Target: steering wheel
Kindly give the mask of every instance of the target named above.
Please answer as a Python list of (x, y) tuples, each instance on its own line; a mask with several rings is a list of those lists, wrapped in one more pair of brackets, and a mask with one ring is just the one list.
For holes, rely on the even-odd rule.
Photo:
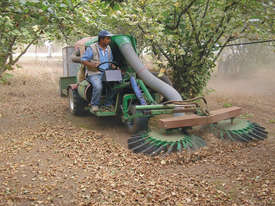
[(108, 69), (103, 69), (99, 68), (100, 66), (107, 63), (115, 65), (115, 69), (116, 69), (120, 66), (119, 65), (117, 62), (113, 61), (106, 61), (101, 63), (96, 67), (99, 71), (104, 72), (106, 70), (110, 70)]

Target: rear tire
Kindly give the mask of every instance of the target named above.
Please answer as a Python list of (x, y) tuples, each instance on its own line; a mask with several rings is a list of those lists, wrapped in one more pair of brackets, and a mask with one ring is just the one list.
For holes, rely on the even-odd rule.
[(86, 112), (85, 108), (88, 104), (87, 103), (84, 99), (82, 99), (78, 93), (77, 89), (75, 89), (69, 88), (68, 96), (69, 98), (69, 108), (71, 113), (75, 115), (80, 116), (84, 115)]

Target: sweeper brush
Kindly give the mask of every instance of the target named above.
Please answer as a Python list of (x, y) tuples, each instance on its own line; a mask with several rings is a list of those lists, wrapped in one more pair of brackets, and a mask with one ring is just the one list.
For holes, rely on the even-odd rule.
[(178, 116), (158, 119), (158, 124), (159, 128), (154, 127), (143, 131), (131, 137), (128, 141), (128, 148), (134, 152), (149, 155), (169, 154), (173, 152), (179, 152), (190, 149), (194, 150), (207, 145), (204, 139), (194, 134), (192, 127), (196, 126), (208, 126), (213, 134), (219, 138), (234, 141), (248, 142), (253, 141), (263, 140), (268, 137), (264, 127), (243, 119), (236, 118), (241, 112), (241, 108), (237, 107), (228, 108), (222, 109), (209, 112), (205, 109), (204, 112), (198, 112), (203, 110), (196, 110), (197, 112), (192, 114), (187, 114), (182, 116)]
[(224, 120), (214, 124), (211, 124), (210, 127), (214, 134), (218, 137), (222, 139), (228, 139), (232, 141), (238, 141), (247, 142), (252, 141), (263, 140), (268, 137), (267, 136), (268, 133), (266, 132), (264, 127), (262, 127), (256, 123), (253, 123), (249, 121), (241, 119), (236, 119), (232, 120)]
[(165, 153), (169, 154), (173, 152), (180, 152), (186, 149), (197, 149), (206, 145), (205, 141), (200, 137), (195, 135), (191, 135), (187, 133), (182, 131), (182, 129), (167, 130), (163, 130), (155, 130), (143, 131), (142, 133), (132, 136), (128, 141), (128, 148), (137, 153), (142, 153), (150, 155), (157, 155), (161, 153)]

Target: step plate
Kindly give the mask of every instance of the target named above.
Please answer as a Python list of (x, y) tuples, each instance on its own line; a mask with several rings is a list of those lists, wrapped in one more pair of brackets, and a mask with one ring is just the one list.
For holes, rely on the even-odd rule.
[(96, 112), (93, 112), (91, 108), (89, 109), (90, 113), (91, 113), (96, 116), (100, 117), (115, 116), (116, 116), (116, 112), (108, 111), (100, 111), (100, 110)]

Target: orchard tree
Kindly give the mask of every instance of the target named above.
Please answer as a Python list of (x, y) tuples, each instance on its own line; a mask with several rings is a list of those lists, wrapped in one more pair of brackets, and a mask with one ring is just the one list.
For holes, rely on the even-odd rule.
[[(7, 0), (0, 2), (0, 80), (6, 70), (11, 70), (18, 61), (27, 51), (30, 46), (38, 43), (39, 40), (44, 39), (62, 41), (64, 41), (68, 44), (72, 44), (81, 37), (96, 35), (100, 29), (104, 28), (109, 29), (114, 28), (110, 19), (106, 14), (115, 3), (117, 1), (83, 0)], [(20, 51), (20, 54), (14, 58), (15, 51)]]
[(158, 58), (165, 58), (168, 64), (162, 66), (172, 70), (174, 85), (183, 96), (188, 98), (200, 94), (207, 83), (209, 79), (216, 60), (225, 46), (234, 40), (243, 38), (256, 39), (274, 35), (274, 1), (268, 0), (222, 0), (218, 1), (210, 0), (141, 0), (137, 1), (133, 0), (119, 4), (109, 15), (116, 27), (128, 29), (129, 33), (142, 37), (142, 39)]
[[(31, 45), (38, 43), (38, 40), (45, 38), (53, 40), (53, 39), (69, 41), (71, 36), (77, 33), (74, 23), (82, 17), (78, 17), (77, 9), (82, 5), (82, 1), (66, 0), (7, 0), (0, 2), (0, 76), (7, 70), (12, 69), (14, 66)], [(16, 57), (14, 57), (14, 51), (20, 51), (20, 54)]]

